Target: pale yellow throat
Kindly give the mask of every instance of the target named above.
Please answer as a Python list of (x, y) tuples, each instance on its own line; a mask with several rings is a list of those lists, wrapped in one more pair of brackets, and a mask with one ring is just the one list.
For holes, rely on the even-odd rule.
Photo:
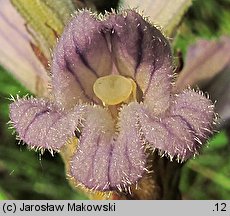
[(132, 101), (136, 99), (136, 86), (135, 82), (131, 79), (120, 75), (109, 75), (107, 76), (101, 77), (96, 80), (93, 87), (94, 92), (97, 97), (106, 105), (115, 105), (119, 104), (123, 102), (128, 102)]

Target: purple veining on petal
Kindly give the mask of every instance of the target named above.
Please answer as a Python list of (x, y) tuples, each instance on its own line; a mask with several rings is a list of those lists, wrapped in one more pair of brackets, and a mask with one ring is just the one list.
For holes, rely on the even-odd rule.
[[(109, 155), (108, 153), (109, 157), (108, 164), (109, 164), (108, 169), (108, 182), (112, 182), (111, 181), (113, 177), (113, 174), (111, 168), (112, 161), (111, 161), (114, 149), (114, 145), (111, 145), (109, 151)], [(107, 189), (106, 187), (105, 190)], [(108, 186), (110, 186), (109, 184)]]
[(59, 150), (67, 141), (73, 134), (74, 131), (77, 126), (79, 121), (82, 117), (82, 106), (77, 107), (75, 111), (67, 114), (62, 110), (61, 111), (58, 107), (51, 103), (42, 99), (30, 99), (26, 100), (22, 99), (17, 101), (16, 101), (10, 105), (10, 117), (13, 124), (21, 139), (25, 142), (31, 147), (36, 146), (36, 147), (51, 148), (54, 150)]
[[(119, 123), (119, 129), (120, 133), (118, 136), (115, 144), (111, 161), (111, 170), (113, 177), (111, 180), (111, 185), (118, 185), (126, 187), (126, 186), (134, 183), (139, 180), (142, 176), (146, 167), (146, 157), (143, 146), (143, 141), (141, 137), (140, 131), (138, 127), (138, 112), (139, 110), (135, 107), (139, 104), (135, 103), (131, 103), (130, 105), (124, 106), (120, 113), (119, 118), (120, 122)], [(119, 164), (119, 170), (117, 167)]]
[[(56, 100), (64, 106), (68, 108), (72, 107), (80, 100), (87, 102), (91, 101), (96, 102), (93, 98), (94, 96), (92, 92), (92, 86), (95, 81), (97, 77), (91, 70), (86, 67), (79, 56), (76, 52), (72, 34), (71, 28), (66, 29), (56, 49), (52, 67), (53, 75), (53, 80), (52, 78), (54, 88), (54, 92)], [(65, 98), (68, 94), (68, 99)]]
[(180, 159), (185, 160), (195, 154), (201, 146), (202, 142), (209, 137), (212, 127), (212, 123), (214, 115), (213, 108), (211, 101), (207, 99), (203, 96), (193, 91), (186, 90), (186, 91), (176, 96), (173, 102), (167, 115), (159, 117), (152, 115), (149, 107), (145, 107), (139, 108), (139, 117), (140, 121), (141, 129), (146, 140), (152, 148), (156, 148), (166, 153), (172, 157), (176, 156)]
[(187, 120), (183, 117), (180, 115), (173, 115), (170, 117), (175, 118), (179, 118), (183, 123), (184, 121), (184, 123), (187, 127), (192, 134), (193, 132), (193, 135), (196, 135), (196, 131), (194, 127), (187, 121), (189, 120)]
[[(148, 73), (150, 68), (148, 67), (154, 67), (156, 71), (161, 68), (164, 63), (164, 59), (168, 58), (171, 62), (171, 50), (168, 42), (161, 32), (152, 25), (146, 21), (137, 13), (131, 10), (128, 10), (117, 15), (112, 15), (108, 20), (108, 25), (112, 26), (114, 30), (112, 41), (112, 45), (114, 49), (114, 52), (118, 54), (116, 57), (121, 61), (126, 61), (126, 59), (122, 59), (125, 55), (129, 58), (130, 70), (132, 71), (132, 74), (127, 74), (131, 77), (135, 78), (134, 73), (142, 72), (138, 68), (142, 66), (147, 66), (147, 71), (144, 73)], [(121, 74), (125, 73), (122, 67), (120, 69)], [(129, 40), (126, 40), (128, 34), (129, 36)], [(132, 32), (132, 34), (129, 33)], [(121, 56), (118, 55), (121, 54)], [(137, 71), (134, 70), (137, 69)]]
[[(89, 188), (96, 188), (100, 190), (109, 190), (108, 167), (109, 167), (110, 153), (112, 142), (112, 137), (114, 134), (114, 123), (109, 113), (102, 108), (98, 107), (89, 107), (86, 114), (86, 120), (82, 123), (85, 125), (83, 129), (80, 137), (77, 151), (73, 157), (71, 164), (71, 171), (72, 175), (75, 179)], [(92, 168), (92, 163), (94, 165)]]
[(186, 159), (194, 154), (195, 149), (193, 145), (193, 134), (190, 130), (186, 123), (182, 122), (180, 118), (174, 117), (169, 117), (162, 119), (157, 118), (159, 117), (151, 117), (147, 111), (142, 108), (142, 112), (139, 113), (140, 124), (141, 130), (146, 140), (150, 147), (154, 149), (156, 148), (162, 152), (167, 154), (171, 156), (171, 157), (175, 156), (181, 159)]
[(196, 92), (187, 90), (180, 94), (175, 98), (174, 103), (171, 108), (171, 113), (174, 115), (179, 115), (185, 119), (190, 123), (194, 129), (196, 133), (196, 135), (201, 141), (201, 142), (211, 134), (207, 131), (211, 131), (214, 115), (214, 108), (212, 102), (200, 94)]
[[(112, 58), (103, 32), (105, 27), (102, 22), (97, 19), (87, 11), (85, 12), (79, 12), (77, 16), (72, 19), (65, 29), (54, 52), (54, 56), (52, 68), (53, 78), (54, 93), (57, 101), (61, 103), (66, 107), (72, 107), (80, 100), (84, 102), (88, 102), (92, 101), (96, 103), (100, 102), (94, 93), (92, 87), (97, 78), (100, 76), (108, 75), (112, 70)], [(66, 96), (68, 96), (68, 100), (66, 102)]]
[[(116, 138), (115, 133), (115, 126), (112, 118), (108, 112), (98, 107), (89, 108), (86, 115), (87, 117), (84, 123), (85, 125), (79, 143), (78, 149), (72, 160), (71, 167), (71, 174), (78, 181), (87, 187), (103, 191), (115, 189), (121, 187), (125, 187), (134, 183), (141, 177), (144, 171), (146, 160), (142, 143), (136, 128), (131, 123), (136, 123), (133, 117), (135, 110), (130, 113), (132, 107), (124, 108), (121, 112), (120, 133)], [(123, 116), (128, 116), (128, 118), (123, 118)]]
[(27, 139), (26, 136), (31, 126), (33, 127), (35, 123), (36, 126), (36, 122), (35, 121), (39, 119), (37, 118), (41, 118), (40, 117), (44, 119), (45, 119), (43, 115), (49, 114), (48, 113), (50, 110), (46, 108), (43, 109), (45, 110), (42, 110), (35, 114), (36, 115), (32, 118), (30, 122), (25, 129), (24, 133), (21, 137), (25, 140)]
[[(131, 10), (129, 10), (117, 15), (111, 15), (107, 21), (107, 25), (113, 30), (113, 34), (111, 36), (112, 51), (115, 56), (115, 62), (120, 74), (131, 77), (135, 80), (142, 91), (145, 99), (148, 103), (148, 107), (153, 107), (153, 111), (157, 114), (162, 113), (168, 109), (171, 86), (170, 75), (172, 75), (172, 70), (171, 63), (172, 60), (170, 47), (168, 42), (161, 32), (145, 20), (137, 13)], [(127, 41), (127, 35), (129, 35), (129, 39)], [(161, 106), (163, 102), (165, 106)]]
[(136, 77), (137, 72), (140, 65), (143, 59), (143, 42), (144, 34), (142, 30), (140, 25), (138, 25), (137, 28), (137, 35), (138, 33), (137, 42), (137, 53), (136, 62), (134, 74), (134, 77)]
[(144, 92), (144, 103), (155, 115), (159, 116), (164, 115), (164, 114), (167, 110), (169, 108), (171, 99), (170, 97), (171, 87), (170, 78), (167, 71), (171, 70), (171, 66), (169, 63), (165, 63), (164, 67), (160, 68), (159, 70), (155, 70), (153, 75), (151, 75), (151, 79), (147, 86), (147, 91)]
[(69, 63), (66, 59), (66, 57), (64, 57), (66, 70), (67, 72), (71, 73), (75, 80), (77, 84), (80, 88), (81, 91), (85, 98), (86, 97), (89, 101), (93, 101), (95, 103), (97, 102), (93, 100), (93, 98), (88, 95), (85, 91), (85, 87), (84, 89), (83, 85), (79, 79), (78, 74), (74, 72), (74, 71), (71, 67), (71, 63)]
[(67, 64), (66, 66), (65, 51), (64, 53), (63, 43), (59, 43), (56, 48), (59, 52), (56, 52), (56, 58), (54, 55), (54, 60), (52, 66), (52, 71), (54, 71), (52, 76), (53, 86), (56, 88), (53, 88), (53, 92), (55, 97), (55, 100), (63, 106), (69, 108), (73, 107), (77, 102), (83, 98), (86, 98), (82, 101), (88, 101), (87, 96), (86, 96), (82, 86), (80, 84), (78, 79), (71, 70), (70, 72)]
[[(75, 51), (81, 61), (86, 68), (88, 68), (90, 72), (91, 72), (98, 78), (99, 76), (97, 72), (97, 71), (92, 68), (83, 52), (85, 51), (81, 51), (77, 42), (75, 38), (73, 36), (74, 48), (75, 46)], [(72, 28), (72, 35), (74, 35), (74, 32)]]

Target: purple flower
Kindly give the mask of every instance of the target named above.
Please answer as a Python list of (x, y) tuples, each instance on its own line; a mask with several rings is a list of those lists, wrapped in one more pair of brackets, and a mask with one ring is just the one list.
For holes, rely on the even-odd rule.
[(147, 156), (146, 149), (156, 149), (164, 155), (183, 161), (195, 155), (203, 143), (211, 133), (214, 115), (212, 102), (198, 92), (187, 89), (175, 95), (172, 90), (172, 79), (173, 71), (171, 50), (168, 42), (161, 32), (132, 10), (128, 10), (117, 14), (110, 14), (101, 20), (87, 11), (79, 12), (71, 21), (65, 29), (54, 52), (52, 67), (52, 101), (44, 99), (19, 99), (10, 105), (10, 117), (21, 139), (31, 147), (44, 148), (59, 151), (64, 145), (68, 145), (68, 140), (73, 137), (76, 130), (80, 131), (77, 150), (72, 157), (70, 167), (70, 174), (78, 182), (88, 188), (104, 191), (118, 189), (122, 190), (137, 182), (147, 171)]

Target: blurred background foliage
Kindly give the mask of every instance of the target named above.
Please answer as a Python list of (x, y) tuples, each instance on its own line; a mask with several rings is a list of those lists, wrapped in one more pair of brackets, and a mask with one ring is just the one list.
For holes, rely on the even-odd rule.
[[(194, 160), (189, 160), (183, 168), (180, 184), (183, 199), (230, 199), (230, 141), (229, 137), (230, 133), (230, 128), (226, 128), (226, 130), (221, 131), (212, 138), (199, 156)], [(193, 1), (193, 5), (187, 13), (179, 30), (179, 32), (174, 43), (174, 48), (175, 52), (180, 50), (184, 57), (186, 53), (187, 47), (195, 42), (198, 38), (213, 39), (220, 37), (222, 35), (230, 35), (230, 0), (207, 0), (205, 1), (198, 0)], [(230, 94), (228, 91), (226, 94)]]
[[(64, 165), (59, 155), (55, 154), (53, 158), (47, 151), (42, 156), (33, 151), (29, 151), (25, 145), (18, 145), (18, 142), (12, 134), (12, 130), (9, 130), (7, 123), (9, 121), (8, 112), (8, 108), (10, 95), (16, 95), (23, 96), (30, 93), (0, 66), (0, 163), (0, 199), (86, 199), (85, 196), (73, 190), (69, 185), (65, 177)], [(195, 159), (187, 162), (183, 168), (180, 185), (183, 199), (230, 199), (230, 142), (228, 137), (229, 131), (226, 129), (215, 135), (203, 150), (202, 154)], [(230, 0), (196, 0), (185, 16), (174, 43), (174, 48), (175, 52), (179, 50), (185, 55), (187, 47), (199, 38), (216, 38), (222, 35), (230, 35)], [(109, 5), (109, 1), (105, 1), (95, 0), (94, 3), (97, 4), (100, 11), (116, 6), (117, 1), (111, 1), (113, 5)]]

